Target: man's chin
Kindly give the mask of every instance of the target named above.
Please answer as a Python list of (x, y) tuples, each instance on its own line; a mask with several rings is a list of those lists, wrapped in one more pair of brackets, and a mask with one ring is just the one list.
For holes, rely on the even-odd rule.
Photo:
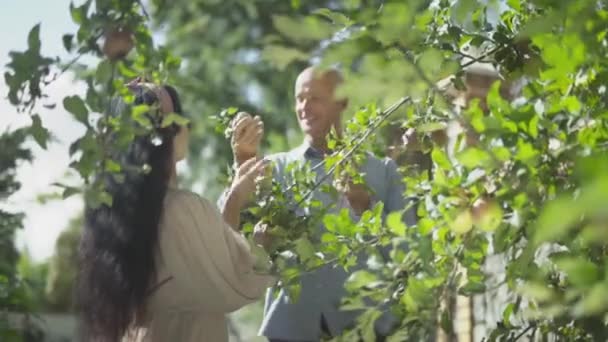
[(317, 136), (316, 132), (313, 128), (307, 127), (301, 127), (302, 131), (306, 136), (315, 137)]
[(315, 141), (320, 141), (326, 139), (328, 133), (315, 130), (312, 129), (306, 130), (303, 129), (303, 132), (307, 139)]

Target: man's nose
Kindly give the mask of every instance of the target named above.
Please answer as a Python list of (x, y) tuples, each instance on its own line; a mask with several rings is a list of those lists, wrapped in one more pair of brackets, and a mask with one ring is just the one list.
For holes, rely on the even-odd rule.
[(302, 102), (302, 107), (306, 112), (310, 107), (310, 103), (311, 103), (308, 99), (304, 99)]

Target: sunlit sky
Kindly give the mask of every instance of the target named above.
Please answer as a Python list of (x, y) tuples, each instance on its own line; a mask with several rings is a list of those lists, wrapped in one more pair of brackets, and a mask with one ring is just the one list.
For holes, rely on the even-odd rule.
[[(34, 154), (33, 162), (20, 164), (17, 171), (17, 178), (22, 184), (21, 190), (9, 199), (7, 203), (0, 203), (0, 208), (25, 213), (24, 229), (18, 233), (17, 244), (21, 249), (26, 248), (35, 261), (42, 261), (53, 254), (55, 242), (61, 231), (67, 228), (69, 221), (82, 213), (83, 207), (82, 197), (76, 196), (64, 200), (57, 200), (41, 203), (37, 200), (40, 194), (60, 193), (60, 189), (51, 184), (57, 182), (78, 185), (78, 178), (69, 169), (68, 145), (84, 133), (84, 126), (77, 122), (63, 109), (62, 100), (65, 96), (77, 94), (84, 95), (86, 89), (84, 84), (74, 82), (71, 74), (66, 73), (44, 90), (49, 97), (44, 104), (54, 103), (58, 106), (51, 111), (40, 106), (33, 112), (41, 116), (43, 124), (52, 133), (53, 139), (45, 151), (32, 141), (27, 144)], [(34, 25), (41, 23), (41, 54), (50, 57), (58, 56), (65, 61), (73, 59), (64, 49), (61, 37), (67, 33), (76, 33), (77, 27), (72, 21), (69, 12), (70, 0), (0, 0), (0, 70), (3, 75), (7, 70), (6, 65), (9, 61), (9, 51), (24, 51), (27, 47), (27, 35)], [(0, 132), (30, 125), (31, 121), (27, 113), (18, 113), (6, 98), (8, 90), (3, 77), (0, 81)], [(154, 36), (155, 43), (163, 43), (164, 37), (157, 32)], [(187, 166), (182, 163), (178, 168), (178, 172), (187, 170)], [(72, 0), (76, 6), (85, 0)]]
[[(67, 145), (84, 132), (83, 127), (72, 119), (62, 108), (61, 101), (65, 95), (83, 93), (83, 87), (72, 83), (70, 75), (64, 75), (48, 88), (49, 103), (58, 103), (57, 108), (53, 111), (42, 108), (36, 111), (42, 118), (43, 123), (52, 133), (56, 139), (45, 152), (34, 143), (28, 144), (32, 148), (34, 155), (34, 162), (20, 165), (17, 172), (17, 178), (23, 184), (22, 189), (5, 203), (11, 209), (26, 212), (25, 229), (18, 234), (18, 245), (22, 248), (26, 246), (35, 260), (43, 260), (52, 254), (57, 236), (67, 225), (70, 219), (78, 215), (82, 210), (82, 200), (77, 197), (40, 204), (36, 199), (39, 193), (57, 192), (58, 188), (51, 186), (52, 182), (62, 181), (67, 170), (68, 160)], [(2, 0), (0, 15), (0, 66), (3, 75), (9, 60), (8, 53), (12, 50), (24, 50), (27, 45), (27, 33), (36, 24), (41, 22), (42, 55), (67, 57), (62, 45), (61, 38), (63, 34), (75, 31), (76, 27), (72, 22), (68, 10), (69, 0)], [(17, 113), (5, 97), (8, 91), (3, 78), (0, 84), (0, 131), (31, 124), (28, 114)]]

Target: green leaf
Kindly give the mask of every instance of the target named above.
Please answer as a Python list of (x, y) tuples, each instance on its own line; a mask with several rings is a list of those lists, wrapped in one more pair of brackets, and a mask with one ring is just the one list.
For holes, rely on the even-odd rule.
[(309, 259), (313, 257), (315, 253), (315, 249), (313, 245), (308, 238), (304, 237), (301, 238), (295, 241), (295, 245), (294, 249), (301, 259), (304, 262)]
[(417, 224), (419, 233), (424, 236), (425, 236), (431, 233), (435, 225), (434, 221), (430, 219), (426, 218), (421, 218), (418, 222)]
[(340, 305), (340, 310), (346, 311), (355, 310), (364, 310), (369, 309), (370, 305), (365, 303), (362, 297), (355, 297), (351, 298), (345, 298), (342, 305)]
[(467, 19), (470, 14), (475, 11), (479, 4), (477, 0), (458, 0), (455, 6), (453, 6), (452, 11), (454, 17), (458, 23), (463, 24)]
[(290, 303), (296, 303), (299, 299), (301, 292), (301, 285), (299, 284), (290, 284), (284, 288), (288, 295), (288, 300), (289, 298)]
[(250, 238), (248, 238), (248, 242), (251, 250), (251, 253), (254, 257), (254, 263), (253, 267), (256, 272), (261, 273), (269, 273), (272, 266), (270, 262), (270, 258), (268, 254), (265, 249), (259, 246)]
[(443, 62), (444, 60), (442, 52), (436, 49), (428, 48), (420, 55), (419, 60), (420, 66), (425, 73), (431, 75), (439, 73), (442, 68)]
[(74, 116), (76, 120), (88, 126), (89, 125), (88, 118), (89, 113), (83, 100), (79, 96), (73, 95), (75, 96), (69, 96), (64, 98), (63, 103), (64, 108)]
[(73, 195), (80, 193), (83, 190), (81, 188), (66, 185), (61, 183), (52, 183), (53, 186), (57, 186), (58, 187), (63, 188), (62, 198), (65, 199)]
[(361, 333), (362, 341), (376, 341), (375, 322), (382, 316), (382, 312), (375, 308), (373, 308), (366, 311), (357, 318), (357, 322), (358, 328)]
[(409, 30), (407, 35), (403, 34), (412, 24), (416, 12), (410, 8), (413, 4), (409, 5), (414, 1), (404, 2), (399, 2), (388, 2), (383, 5), (378, 20), (378, 27), (376, 30), (375, 34), (382, 43), (387, 44), (396, 41), (403, 43), (412, 42), (416, 37), (416, 30)]
[(390, 213), (387, 217), (387, 225), (391, 232), (397, 236), (404, 237), (406, 233), (406, 225), (403, 223), (402, 218), (403, 213), (400, 211), (396, 212), (394, 212)]
[(131, 118), (136, 122), (144, 127), (148, 129), (152, 128), (152, 124), (149, 117), (146, 114), (150, 113), (150, 109), (151, 109), (149, 105), (141, 104), (143, 105), (137, 105), (132, 107), (131, 112)]
[(540, 48), (542, 57), (545, 62), (554, 68), (550, 72), (543, 75), (543, 78), (556, 79), (560, 79), (568, 76), (568, 74), (576, 72), (577, 68), (586, 60), (587, 56), (586, 46), (577, 34), (572, 33), (557, 36), (547, 35), (533, 39), (533, 42)]
[(467, 284), (459, 289), (459, 293), (468, 296), (475, 294), (483, 293), (486, 289), (486, 284), (480, 281), (469, 281)]
[(450, 313), (450, 310), (443, 310), (441, 314), (441, 319), (440, 324), (443, 331), (448, 334), (452, 334), (454, 330), (453, 324), (453, 320)]
[(72, 2), (70, 4), (70, 12), (72, 19), (75, 24), (82, 25), (87, 18), (87, 14), (91, 0), (87, 0), (84, 4), (76, 8)]
[(416, 132), (421, 133), (428, 133), (446, 129), (448, 125), (444, 122), (431, 122), (429, 123), (425, 123), (421, 124), (416, 127)]
[(351, 26), (354, 22), (352, 20), (342, 13), (333, 11), (327, 8), (323, 8), (316, 10), (312, 13), (325, 17), (333, 22), (333, 23), (347, 27)]
[(596, 314), (601, 314), (606, 312), (606, 308), (608, 308), (608, 297), (606, 294), (608, 290), (608, 286), (604, 283), (596, 283), (598, 284), (593, 284), (592, 288), (588, 291), (574, 308), (573, 313), (575, 316), (580, 317), (588, 316)]
[(29, 49), (37, 54), (40, 52), (41, 43), (40, 38), (40, 24), (36, 24), (30, 31), (28, 35), (28, 45)]
[(62, 199), (65, 199), (79, 193), (81, 193), (81, 189), (74, 187), (66, 187), (63, 192), (62, 195)]
[(531, 143), (521, 140), (518, 141), (517, 152), (515, 155), (515, 159), (523, 162), (527, 164), (531, 164), (535, 161), (539, 154), (539, 152)]
[(121, 165), (114, 161), (110, 159), (106, 159), (105, 162), (105, 171), (112, 173), (116, 173), (121, 171)]
[(104, 59), (98, 64), (95, 75), (95, 79), (96, 79), (98, 84), (105, 85), (109, 82), (112, 77), (113, 70), (113, 66), (110, 60), (106, 59)]
[(265, 47), (262, 53), (262, 58), (267, 61), (271, 63), (279, 70), (283, 70), (289, 65), (294, 62), (299, 61), (303, 61), (307, 60), (308, 56), (304, 53), (297, 49), (278, 45), (270, 45)]
[(433, 176), (434, 184), (435, 186), (440, 187), (448, 186), (448, 179), (446, 173), (446, 172), (443, 168), (437, 167), (434, 170)]
[(519, 292), (526, 297), (530, 297), (532, 299), (545, 302), (549, 300), (555, 296), (554, 292), (550, 289), (544, 284), (528, 282), (520, 287), (518, 292)]
[(555, 241), (565, 236), (571, 229), (575, 228), (575, 224), (582, 221), (584, 215), (597, 215), (605, 210), (605, 203), (608, 203), (608, 177), (604, 176), (600, 178), (589, 181), (580, 191), (577, 198), (569, 194), (563, 195), (556, 199), (547, 203), (541, 213), (534, 228), (534, 243), (539, 244), (543, 242), (548, 242)]
[(180, 67), (182, 62), (181, 58), (172, 55), (168, 55), (165, 61), (164, 62), (165, 67), (168, 71), (173, 72), (178, 71)]
[(571, 201), (566, 198), (559, 198), (559, 199), (549, 202), (543, 210), (541, 215), (538, 220), (535, 235), (535, 241), (539, 243), (547, 241), (553, 241), (560, 238), (566, 234), (571, 225), (581, 217), (582, 211), (579, 206), (571, 207)]
[(103, 191), (99, 193), (99, 199), (101, 203), (111, 207), (113, 202), (113, 198), (112, 197), (108, 192), (104, 191)]
[[(484, 117), (481, 115), (473, 115), (470, 122), (475, 131), (481, 133), (485, 132), (487, 122), (493, 118)], [(476, 110), (474, 114), (478, 114)]]
[(62, 39), (64, 47), (68, 53), (72, 51), (74, 34), (66, 34), (64, 35), (63, 35)]
[(374, 282), (378, 280), (376, 275), (368, 271), (364, 270), (359, 270), (350, 275), (345, 284), (345, 288), (350, 292), (354, 291), (359, 290), (364, 287), (369, 285)]
[(94, 209), (100, 207), (101, 205), (105, 205), (111, 207), (113, 202), (112, 197), (108, 192), (102, 190), (92, 189), (88, 189), (85, 193), (85, 200), (88, 206)]
[(561, 105), (563, 106), (567, 109), (569, 113), (574, 114), (579, 114), (581, 109), (581, 104), (577, 97), (573, 96), (568, 96), (563, 99), (562, 98)]
[(503, 312), (503, 316), (502, 314), (503, 320), (503, 324), (507, 327), (511, 327), (511, 315), (512, 317), (514, 311), (515, 305), (514, 303), (509, 303)]
[(534, 37), (538, 37), (547, 34), (551, 33), (555, 26), (558, 25), (560, 20), (562, 20), (561, 15), (555, 11), (549, 11), (545, 12), (543, 16), (532, 18), (525, 23), (519, 32), (520, 38)]
[(32, 120), (32, 124), (30, 128), (30, 132), (39, 146), (46, 150), (47, 147), (47, 143), (50, 137), (50, 134), (48, 130), (42, 126), (42, 123), (39, 115), (35, 114), (31, 116)]
[(328, 231), (336, 233), (342, 235), (346, 236), (350, 236), (353, 234), (356, 227), (350, 216), (348, 209), (344, 208), (337, 215), (333, 214), (328, 214), (323, 217), (323, 223)]
[(503, 162), (507, 161), (511, 159), (511, 153), (509, 149), (505, 147), (502, 146), (492, 147), (492, 152), (499, 161)]
[(520, 11), (521, 9), (521, 0), (507, 0), (507, 4), (514, 10), (516, 11)]
[(590, 288), (600, 277), (600, 270), (597, 265), (587, 260), (580, 258), (570, 258), (566, 257), (564, 258), (558, 258), (555, 261), (556, 266), (567, 274), (569, 281), (575, 286), (581, 288)]
[(161, 127), (164, 128), (169, 126), (175, 124), (179, 126), (183, 126), (187, 125), (190, 121), (189, 119), (183, 116), (176, 113), (169, 113), (171, 114), (165, 116), (161, 124)]
[(439, 148), (434, 148), (432, 152), (431, 151), (432, 160), (443, 170), (448, 170), (452, 169), (452, 165), (447, 155), (443, 149)]
[(540, 116), (536, 115), (534, 115), (530, 121), (529, 126), (529, 133), (531, 136), (532, 137), (536, 139), (538, 136), (538, 127), (540, 119)]
[(475, 147), (470, 147), (457, 154), (457, 160), (464, 166), (470, 169), (480, 167), (486, 167), (491, 165), (492, 160), (489, 154), (485, 151)]
[(333, 32), (331, 25), (321, 20), (320, 18), (311, 16), (303, 17), (294, 17), (282, 15), (274, 15), (272, 19), (274, 26), (279, 32), (293, 41), (294, 43), (310, 41), (318, 41), (324, 39), (329, 38)]

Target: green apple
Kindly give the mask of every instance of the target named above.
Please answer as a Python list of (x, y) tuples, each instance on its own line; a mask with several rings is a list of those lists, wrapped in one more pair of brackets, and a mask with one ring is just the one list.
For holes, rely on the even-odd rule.
[(450, 229), (457, 234), (464, 234), (468, 232), (472, 229), (473, 225), (473, 217), (471, 213), (468, 209), (464, 209), (458, 213), (450, 224)]

